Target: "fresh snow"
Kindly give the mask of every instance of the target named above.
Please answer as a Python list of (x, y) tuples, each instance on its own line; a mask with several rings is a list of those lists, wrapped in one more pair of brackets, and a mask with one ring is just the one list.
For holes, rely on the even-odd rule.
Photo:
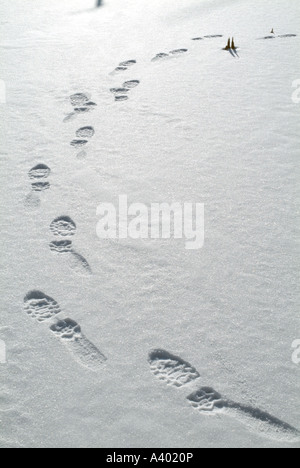
[[(299, 365), (292, 361), (292, 343), (299, 338), (299, 162), (300, 134), (299, 101), (294, 82), (300, 79), (300, 6), (298, 0), (107, 0), (96, 10), (96, 0), (2, 0), (0, 7), (1, 101), (1, 288), (0, 349), (6, 347), (7, 363), (0, 362), (0, 447), (51, 448), (65, 447), (276, 448), (300, 447), (299, 434), (293, 428), (300, 430)], [(185, 240), (106, 240), (96, 237), (99, 203), (118, 203), (119, 195), (127, 195), (130, 203), (205, 203), (205, 244), (201, 250), (185, 250)], [(234, 37), (237, 51), (224, 51), (229, 37)]]

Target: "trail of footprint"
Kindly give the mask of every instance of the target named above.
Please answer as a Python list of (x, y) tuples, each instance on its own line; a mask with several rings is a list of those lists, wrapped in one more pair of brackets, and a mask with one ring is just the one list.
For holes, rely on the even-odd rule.
[(179, 357), (173, 355), (164, 350), (158, 349), (150, 352), (148, 360), (152, 371), (155, 376), (160, 380), (164, 381), (168, 384), (179, 388), (192, 382), (199, 379), (200, 375), (195, 368), (193, 368), (190, 364)]
[[(98, 371), (103, 364), (107, 359), (99, 350), (96, 346), (95, 346), (82, 334), (80, 326), (74, 321), (68, 318), (67, 318), (49, 326), (50, 330), (66, 345), (75, 360), (81, 365), (93, 371)], [(57, 302), (52, 298), (40, 291), (31, 291), (24, 297), (24, 311), (32, 318), (41, 323), (57, 318), (55, 317), (62, 312)]]
[(218, 414), (223, 413), (229, 416), (237, 418), (250, 429), (256, 432), (260, 432), (269, 438), (276, 439), (281, 439), (285, 438), (289, 443), (300, 439), (300, 432), (295, 428), (265, 412), (253, 407), (237, 403), (222, 397), (220, 394), (210, 387), (203, 387), (198, 390), (187, 397), (193, 407), (203, 414)]
[(50, 189), (50, 183), (47, 181), (45, 181), (49, 176), (51, 172), (50, 168), (44, 164), (39, 164), (31, 169), (28, 174), (29, 178), (32, 182), (31, 183), (31, 192), (27, 195), (25, 199), (24, 204), (26, 208), (34, 209), (40, 207), (41, 203), (41, 199), (39, 193), (43, 192)]
[[(61, 255), (68, 254), (68, 263), (69, 267), (77, 273), (81, 273), (92, 274), (91, 268), (89, 264), (85, 258), (74, 250), (72, 241), (69, 239), (65, 240), (54, 241), (50, 242), (49, 246), (51, 251)], [(77, 228), (75, 223), (70, 217), (66, 216), (56, 218), (50, 225), (50, 230), (55, 236), (64, 238), (67, 237), (71, 237), (75, 235)]]
[(99, 349), (90, 342), (81, 331), (81, 327), (74, 321), (68, 318), (59, 321), (50, 327), (50, 329), (63, 343), (73, 355), (76, 361), (83, 366), (88, 368), (93, 371), (97, 371), (102, 368), (103, 364), (107, 359), (99, 350)]

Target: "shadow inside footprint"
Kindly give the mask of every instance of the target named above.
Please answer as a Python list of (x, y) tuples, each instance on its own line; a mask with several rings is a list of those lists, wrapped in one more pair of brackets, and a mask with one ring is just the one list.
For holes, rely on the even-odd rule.
[(25, 296), (24, 301), (24, 309), (27, 314), (39, 322), (43, 322), (50, 319), (61, 312), (60, 308), (57, 302), (52, 298), (43, 293), (44, 292), (34, 290), (30, 292)]
[(150, 352), (148, 360), (151, 370), (156, 377), (161, 380), (166, 382), (168, 385), (172, 385), (177, 387), (181, 387), (188, 384), (193, 381), (197, 380), (200, 376), (196, 369), (190, 364), (179, 357), (171, 354), (163, 349), (157, 349)]

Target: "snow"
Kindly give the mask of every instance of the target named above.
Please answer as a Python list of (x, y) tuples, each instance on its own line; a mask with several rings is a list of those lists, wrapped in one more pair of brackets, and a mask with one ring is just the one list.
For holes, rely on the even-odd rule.
[[(201, 387), (211, 387), (229, 401), (264, 411), (300, 430), (299, 367), (292, 362), (292, 344), (299, 336), (299, 182), (298, 164), (300, 141), (299, 104), (292, 102), (293, 82), (300, 78), (300, 8), (297, 0), (181, 0), (106, 0), (103, 7), (95, 9), (95, 0), (52, 1), (2, 0), (0, 7), (1, 80), (6, 84), (6, 104), (1, 103), (1, 286), (2, 296), (0, 336), (7, 348), (7, 364), (0, 364), (0, 447), (227, 447), (300, 447), (299, 438), (252, 423), (255, 418), (231, 417), (224, 410), (214, 416), (195, 411), (186, 398)], [(100, 203), (118, 203), (119, 195), (126, 194), (131, 203), (205, 203), (205, 245), (200, 251), (186, 251), (184, 240), (102, 240), (96, 236), (97, 208)], [(179, 388), (156, 379), (147, 360), (152, 349), (163, 349), (191, 364), (201, 379)], [(33, 320), (24, 309), (24, 299), (32, 291), (42, 291), (59, 319), (75, 321), (75, 341), (62, 339), (49, 329), (54, 322)], [(49, 229), (52, 222), (63, 215), (77, 223), (69, 253), (56, 255), (48, 245), (61, 239)], [(28, 172), (39, 163), (51, 168), (48, 191), (33, 192)], [(91, 112), (72, 115), (71, 95), (84, 92), (97, 106)], [(95, 134), (80, 151), (70, 145), (80, 127), (93, 126)], [(127, 80), (140, 80), (125, 102), (117, 102), (109, 89), (121, 87)], [(164, 60), (150, 61), (158, 54), (184, 48), (188, 52)], [(222, 49), (231, 35), (239, 48), (237, 58)], [(122, 72), (112, 73), (119, 64), (130, 59), (138, 62)], [(217, 34), (225, 37), (192, 41), (192, 39)], [(262, 40), (274, 28), (275, 39)], [(295, 37), (277, 37), (294, 33)]]

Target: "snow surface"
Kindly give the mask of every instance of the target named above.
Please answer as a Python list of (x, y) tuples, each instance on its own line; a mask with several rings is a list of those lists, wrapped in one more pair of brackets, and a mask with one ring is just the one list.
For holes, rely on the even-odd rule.
[[(300, 78), (300, 9), (299, 0), (106, 0), (103, 8), (94, 9), (95, 0), (13, 0), (2, 0), (0, 7), (0, 29), (1, 78), (7, 85), (7, 104), (0, 104), (1, 122), (1, 305), (0, 337), (7, 345), (7, 364), (0, 364), (0, 447), (300, 447), (299, 440), (268, 426), (234, 414), (195, 411), (186, 398), (200, 387), (211, 387), (228, 400), (266, 412), (300, 430), (299, 367), (292, 362), (292, 342), (299, 337), (299, 165), (300, 132), (299, 105), (292, 102), (292, 82)], [(184, 240), (103, 241), (96, 236), (96, 207), (102, 202), (117, 203), (119, 194), (127, 194), (130, 202), (205, 202), (205, 245), (201, 251), (185, 251)], [(148, 361), (149, 351), (160, 348), (180, 357), (184, 363), (175, 363), (175, 372), (188, 372), (187, 360), (194, 368), (188, 387), (175, 387), (155, 378)], [(52, 220), (68, 215), (76, 224), (71, 253), (56, 256), (48, 245), (57, 239), (49, 228)], [(49, 190), (32, 192), (28, 171), (41, 162), (51, 169)], [(59, 320), (72, 319), (49, 330), (55, 322), (31, 319), (39, 300), (31, 291), (41, 291), (49, 298), (43, 303), (50, 315), (59, 311)], [(70, 95), (83, 92), (98, 106), (90, 113), (71, 116)], [(96, 133), (82, 152), (70, 145), (80, 127), (93, 126)], [(140, 80), (140, 85), (128, 92), (129, 100), (117, 103), (109, 88), (120, 87), (127, 80)], [(171, 59), (150, 62), (155, 55), (180, 48), (189, 51)], [(223, 50), (229, 36), (235, 36), (239, 58)], [(110, 74), (121, 62), (135, 59), (137, 63), (121, 73)], [(269, 35), (272, 27), (278, 35), (297, 34), (289, 38), (260, 39)], [(60, 339), (65, 324), (72, 340)], [(191, 41), (208, 35), (221, 35), (225, 37)], [(200, 372), (199, 384), (192, 378)]]

